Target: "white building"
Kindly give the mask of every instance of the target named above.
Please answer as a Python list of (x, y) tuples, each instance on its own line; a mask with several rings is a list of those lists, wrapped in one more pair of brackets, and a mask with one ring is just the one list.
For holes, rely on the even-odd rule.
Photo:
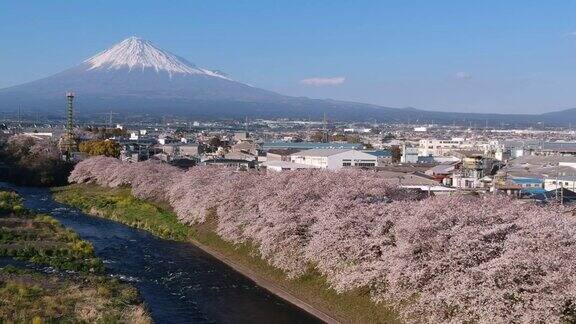
[(450, 140), (428, 139), (423, 139), (419, 141), (419, 156), (441, 156), (448, 152), (452, 150), (463, 149), (468, 145), (464, 145), (464, 139), (460, 138), (454, 138)]
[(524, 150), (520, 148), (518, 149), (513, 149), (511, 153), (512, 158), (516, 158), (524, 156)]
[(419, 148), (415, 147), (409, 147), (403, 144), (402, 149), (402, 155), (400, 159), (401, 164), (402, 163), (418, 163)]
[(37, 139), (49, 139), (53, 137), (54, 136), (52, 132), (24, 132), (23, 135), (31, 137)]
[(315, 168), (314, 166), (310, 165), (295, 163), (284, 161), (267, 161), (261, 164), (261, 166), (265, 168), (268, 171), (273, 171), (275, 172), (288, 171), (306, 169)]
[(318, 168), (336, 170), (349, 166), (365, 167), (376, 166), (378, 165), (377, 158), (376, 156), (356, 150), (342, 149), (311, 149), (294, 153), (290, 155), (290, 162), (295, 163), (309, 165)]
[(343, 132), (348, 133), (369, 133), (373, 130), (369, 128), (362, 128), (358, 129), (354, 128), (347, 128), (343, 130), (345, 131)]
[(400, 187), (410, 189), (418, 189), (421, 191), (436, 195), (448, 195), (453, 193), (457, 190), (456, 189), (443, 186), (439, 185), (403, 185)]
[(558, 176), (560, 177), (555, 177), (545, 178), (544, 181), (544, 189), (547, 191), (555, 190), (557, 189), (564, 188), (569, 190), (576, 191), (576, 177), (574, 176)]
[(564, 166), (574, 168), (576, 172), (576, 162), (560, 161), (558, 163), (559, 166)]

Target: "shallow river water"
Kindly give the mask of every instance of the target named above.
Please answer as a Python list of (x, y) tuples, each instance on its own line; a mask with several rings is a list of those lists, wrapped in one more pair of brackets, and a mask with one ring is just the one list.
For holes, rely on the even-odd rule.
[(132, 228), (113, 221), (91, 216), (73, 208), (58, 203), (53, 200), (49, 191), (45, 189), (12, 187), (25, 199), (26, 206), (41, 213), (51, 214), (62, 223), (75, 231), (84, 239), (91, 242), (94, 246), (97, 256), (104, 260), (109, 275), (133, 282), (140, 292), (147, 304), (156, 323), (317, 323), (321, 321), (291, 304), (273, 295), (233, 269), (191, 244), (164, 240), (155, 237), (144, 231)]

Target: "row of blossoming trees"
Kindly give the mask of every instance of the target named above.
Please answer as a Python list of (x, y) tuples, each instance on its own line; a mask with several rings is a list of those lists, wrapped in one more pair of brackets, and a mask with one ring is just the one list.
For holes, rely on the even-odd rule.
[(110, 187), (130, 185), (135, 196), (144, 199), (169, 202), (183, 223), (203, 223), (211, 211), (216, 211), (218, 235), (233, 243), (249, 242), (257, 246), (262, 257), (272, 265), (285, 271), (290, 278), (302, 275), (310, 267), (315, 267), (326, 277), (333, 288), (341, 292), (361, 287), (368, 288), (374, 301), (390, 303), (406, 321), (539, 322), (576, 321), (576, 219), (560, 211), (559, 207), (547, 208), (502, 197), (489, 195), (480, 197), (458, 195), (426, 198), (417, 193), (393, 186), (375, 172), (354, 170), (335, 172), (317, 170), (275, 173), (242, 172), (216, 167), (195, 167), (186, 172), (167, 165), (150, 161), (128, 164), (112, 158), (98, 157), (78, 163), (69, 180), (80, 183), (91, 182)]

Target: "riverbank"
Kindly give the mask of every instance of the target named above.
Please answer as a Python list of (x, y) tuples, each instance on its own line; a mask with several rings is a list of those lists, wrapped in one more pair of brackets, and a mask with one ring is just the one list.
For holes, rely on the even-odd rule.
[[(136, 289), (130, 285), (105, 276), (103, 263), (95, 254), (91, 244), (79, 238), (77, 234), (61, 225), (57, 220), (48, 215), (38, 215), (24, 208), (20, 197), (14, 192), (0, 191), (0, 255), (5, 266), (0, 268), (0, 322), (31, 322), (35, 323), (50, 322), (117, 322), (150, 323), (151, 321)], [(48, 267), (49, 271), (39, 271), (43, 267)]]
[(57, 201), (71, 205), (92, 214), (116, 220), (125, 224), (143, 229), (163, 238), (191, 242), (229, 265), (250, 278), (261, 286), (327, 322), (371, 323), (392, 323), (397, 322), (392, 312), (383, 305), (377, 305), (371, 301), (367, 291), (361, 290), (340, 294), (329, 288), (324, 278), (311, 269), (300, 278), (288, 280), (283, 272), (269, 265), (259, 257), (256, 249), (248, 244), (234, 245), (223, 240), (215, 233), (216, 219), (214, 214), (207, 222), (199, 225), (189, 226), (180, 223), (168, 207), (139, 200), (131, 196), (130, 189), (124, 188), (116, 189), (104, 188), (94, 185), (72, 185), (54, 189), (54, 197)]

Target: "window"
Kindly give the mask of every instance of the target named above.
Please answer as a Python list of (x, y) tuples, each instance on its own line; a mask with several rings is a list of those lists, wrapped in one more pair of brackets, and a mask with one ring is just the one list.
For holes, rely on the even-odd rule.
[(351, 162), (344, 162), (343, 161), (342, 166), (351, 166)]
[(355, 164), (358, 166), (365, 167), (375, 166), (375, 163), (372, 163), (363, 162)]

